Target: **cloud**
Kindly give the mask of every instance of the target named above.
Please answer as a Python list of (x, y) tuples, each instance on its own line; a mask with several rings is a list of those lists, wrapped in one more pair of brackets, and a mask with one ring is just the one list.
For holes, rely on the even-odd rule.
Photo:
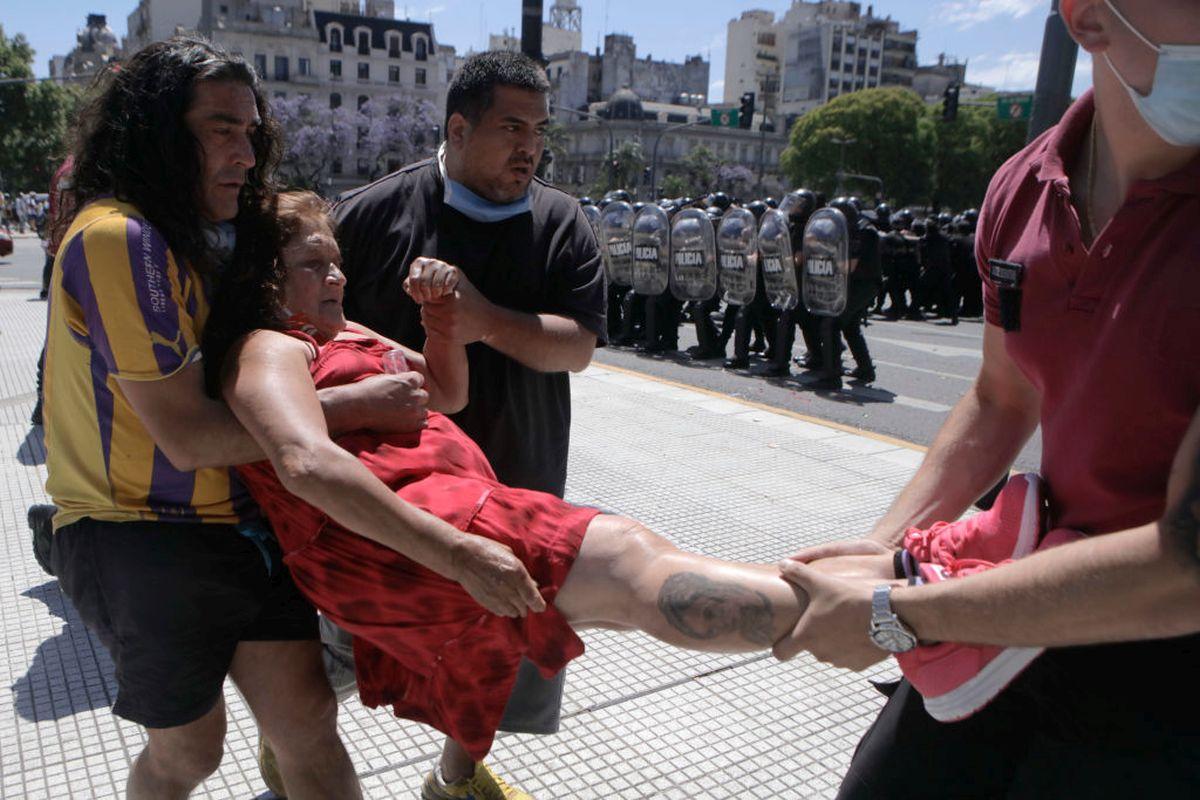
[(1036, 85), (1040, 56), (1037, 51), (1017, 51), (999, 54), (987, 54), (975, 56), (970, 59), (966, 77), (970, 83), (979, 84), (1007, 91), (1026, 89), (1033, 89)]
[(723, 102), (723, 98), (720, 102), (715, 98), (719, 97), (724, 98), (724, 80), (714, 80), (710, 82), (708, 92), (709, 103)]
[(943, 22), (955, 25), (961, 30), (1005, 16), (1016, 19), (1027, 15), (1044, 4), (1043, 0), (953, 0), (941, 4), (938, 16)]

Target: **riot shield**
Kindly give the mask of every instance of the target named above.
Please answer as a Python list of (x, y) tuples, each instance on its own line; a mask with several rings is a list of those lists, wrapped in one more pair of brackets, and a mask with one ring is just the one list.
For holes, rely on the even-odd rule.
[(722, 218), (716, 233), (720, 282), (724, 301), (733, 305), (746, 306), (753, 300), (757, 286), (757, 223), (751, 211), (736, 206), (729, 209)]
[(787, 193), (780, 202), (777, 210), (783, 213), (786, 217), (791, 215), (797, 209), (806, 203), (803, 197), (796, 191), (792, 191)]
[(596, 206), (592, 204), (582, 206), (582, 211), (592, 228), (599, 242), (599, 228), (600, 220), (602, 215), (600, 209)]
[(715, 295), (717, 286), (716, 246), (713, 226), (704, 212), (696, 208), (685, 208), (675, 215), (671, 228), (671, 261), (670, 286), (675, 298), (684, 301), (702, 301), (710, 299)]
[(795, 256), (792, 248), (787, 216), (777, 209), (770, 209), (763, 214), (758, 233), (758, 248), (763, 280), (769, 304), (777, 310), (786, 311), (796, 307), (799, 301), (799, 287), (795, 266)]
[(841, 212), (832, 208), (823, 208), (812, 215), (805, 229), (803, 241), (803, 298), (805, 307), (815, 315), (835, 317), (843, 312), (847, 304), (849, 265), (849, 233), (845, 218)]
[(632, 280), (633, 260), (632, 232), (634, 219), (634, 212), (631, 205), (623, 201), (617, 201), (608, 204), (602, 212), (600, 223), (600, 238), (601, 251), (608, 279), (611, 284), (619, 286), (629, 286)]
[(660, 206), (648, 204), (640, 211), (635, 219), (633, 231), (634, 256), (632, 278), (633, 291), (641, 295), (656, 296), (666, 291), (669, 285), (670, 263), (670, 222), (666, 213)]

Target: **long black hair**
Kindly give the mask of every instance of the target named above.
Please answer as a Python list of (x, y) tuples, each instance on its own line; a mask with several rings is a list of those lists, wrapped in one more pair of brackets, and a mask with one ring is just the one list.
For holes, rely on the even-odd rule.
[(241, 209), (260, 206), (274, 190), (272, 175), (281, 155), (281, 137), (254, 70), (242, 59), (197, 36), (179, 36), (149, 45), (99, 79), (98, 91), (83, 108), (74, 153), (74, 190), (78, 208), (100, 196), (111, 195), (135, 206), (164, 237), (174, 253), (202, 272), (209, 272), (216, 266), (203, 232), (200, 210), (201, 153), (199, 143), (186, 124), (185, 115), (193, 101), (196, 84), (201, 81), (236, 81), (252, 89), (261, 123), (251, 138), (256, 164), (249, 170), (239, 198)]

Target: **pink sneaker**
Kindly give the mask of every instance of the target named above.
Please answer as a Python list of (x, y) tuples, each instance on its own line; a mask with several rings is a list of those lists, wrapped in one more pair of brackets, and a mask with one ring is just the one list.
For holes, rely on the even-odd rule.
[[(1082, 538), (1080, 533), (1061, 528), (1040, 536), (1043, 525), (1042, 486), (1037, 474), (1023, 474), (1012, 477), (990, 510), (955, 523), (936, 523), (927, 530), (910, 529), (905, 538), (905, 546), (918, 562), (918, 573), (925, 583), (951, 579), (986, 570), (1037, 551)], [(933, 718), (946, 722), (964, 719), (987, 705), (1045, 649), (1040, 647), (1007, 647), (948, 643), (921, 646), (896, 656), (903, 673), (922, 696), (926, 710)]]
[(1000, 492), (989, 510), (956, 522), (936, 522), (927, 529), (910, 528), (904, 538), (903, 547), (919, 562), (947, 566), (956, 559), (972, 558), (994, 563), (1025, 556), (1034, 550), (1044, 529), (1042, 481), (1036, 473), (1025, 473), (1011, 477)]

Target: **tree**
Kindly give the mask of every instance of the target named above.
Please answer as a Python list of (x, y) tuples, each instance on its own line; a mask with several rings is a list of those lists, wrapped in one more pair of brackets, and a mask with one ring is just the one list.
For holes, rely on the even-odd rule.
[(1024, 145), (1027, 126), (1023, 121), (1000, 120), (993, 106), (961, 106), (954, 122), (941, 121), (940, 107), (929, 108), (929, 116), (938, 136), (933, 162), (934, 180), (933, 207), (959, 210), (980, 205), (991, 177), (1001, 165)]
[[(55, 170), (70, 148), (69, 134), (80, 103), (81, 93), (78, 88), (49, 81), (0, 84), (0, 190), (46, 192)], [(0, 24), (0, 78), (33, 78), (32, 64), (35, 53), (21, 33), (8, 40)]]
[(745, 198), (753, 189), (755, 182), (755, 175), (748, 167), (738, 164), (723, 164), (717, 168), (716, 183), (719, 189), (737, 197)]
[(292, 98), (276, 98), (272, 104), (272, 110), (283, 131), (284, 153), (278, 172), (281, 181), (293, 188), (314, 190), (323, 195), (333, 172), (334, 161), (345, 158), (354, 142), (357, 115), (345, 108), (328, 109), (310, 97), (298, 97)]
[(359, 136), (358, 158), (366, 160), (369, 166), (369, 178), (373, 180), (402, 166), (431, 156), (437, 145), (438, 125), (433, 104), (426, 100), (415, 100), (403, 95), (396, 94), (387, 97), (370, 100), (359, 109), (358, 130), (363, 133)]
[(794, 185), (803, 185), (829, 193), (834, 191), (843, 147), (835, 140), (854, 140), (853, 144), (845, 145), (845, 168), (847, 172), (878, 176), (883, 180), (885, 193), (903, 204), (925, 202), (932, 190), (932, 159), (937, 134), (922, 100), (911, 90), (899, 88), (863, 90), (838, 97), (800, 118), (792, 128), (789, 145), (781, 157), (782, 169)]
[(621, 143), (613, 153), (611, 161), (607, 168), (600, 171), (597, 181), (595, 193), (600, 194), (616, 189), (634, 190), (640, 184), (645, 164), (645, 159), (640, 141), (628, 140)]
[(665, 176), (661, 184), (661, 193), (666, 196), (699, 196), (712, 191), (716, 181), (719, 162), (713, 151), (702, 145), (694, 148)]

